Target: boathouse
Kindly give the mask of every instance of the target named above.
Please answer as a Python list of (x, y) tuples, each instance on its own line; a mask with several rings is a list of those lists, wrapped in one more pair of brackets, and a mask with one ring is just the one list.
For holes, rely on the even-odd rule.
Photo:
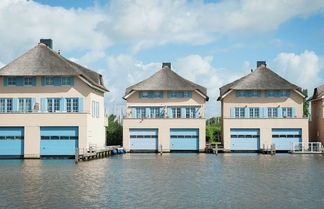
[(204, 151), (205, 147), (205, 102), (209, 100), (206, 88), (183, 78), (171, 69), (171, 63), (163, 63), (161, 69), (150, 77), (138, 83), (127, 88), (123, 98), (127, 101), (127, 114), (123, 121), (123, 147), (128, 151), (152, 151), (156, 152), (159, 149), (164, 152), (177, 151)]
[(257, 68), (247, 75), (220, 88), (220, 95), (218, 99), (221, 103), (222, 131), (222, 138), (225, 150), (240, 151), (257, 151), (261, 149), (267, 149), (274, 144), (276, 150), (281, 151), (291, 150), (294, 143), (303, 142), (308, 142), (308, 118), (303, 117), (303, 102), (305, 97), (302, 93), (302, 89), (286, 80), (265, 66), (267, 62), (261, 61), (257, 61)]
[(74, 156), (76, 148), (82, 149), (91, 146), (101, 147), (105, 146), (105, 126), (109, 125), (104, 113), (104, 93), (109, 91), (105, 88), (101, 75), (67, 59), (52, 49), (52, 39), (45, 39), (39, 44), (24, 54), (0, 69), (0, 157), (7, 157), (14, 158), (18, 157), (31, 158), (37, 158), (45, 156)]
[(311, 111), (310, 132), (310, 140), (314, 142), (320, 142), (324, 145), (324, 84), (314, 89), (314, 91), (313, 96), (309, 99), (311, 103)]

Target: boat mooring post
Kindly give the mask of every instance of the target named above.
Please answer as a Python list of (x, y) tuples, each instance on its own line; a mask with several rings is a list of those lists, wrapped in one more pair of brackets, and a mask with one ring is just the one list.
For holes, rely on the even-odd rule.
[(75, 151), (75, 162), (77, 165), (79, 158), (79, 148), (76, 148)]

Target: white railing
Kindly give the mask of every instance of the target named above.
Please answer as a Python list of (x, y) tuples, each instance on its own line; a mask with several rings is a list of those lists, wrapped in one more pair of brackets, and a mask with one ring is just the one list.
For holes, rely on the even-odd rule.
[(292, 148), (292, 152), (310, 153), (318, 153), (323, 152), (323, 147), (321, 143), (322, 142), (300, 142), (296, 143), (293, 143)]

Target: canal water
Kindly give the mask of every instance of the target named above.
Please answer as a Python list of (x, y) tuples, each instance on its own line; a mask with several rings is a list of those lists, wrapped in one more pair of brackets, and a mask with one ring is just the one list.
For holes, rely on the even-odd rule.
[(0, 160), (0, 208), (114, 208), (118, 209), (129, 208), (173, 208), (200, 208), (240, 208), (244, 209), (263, 208), (275, 208), (296, 209), (300, 208), (315, 209), (324, 208), (324, 155), (294, 155), (284, 154), (272, 156), (252, 154), (219, 154), (218, 156), (210, 154), (165, 154), (161, 156), (153, 154), (125, 154), (102, 159), (74, 164), (74, 160)]

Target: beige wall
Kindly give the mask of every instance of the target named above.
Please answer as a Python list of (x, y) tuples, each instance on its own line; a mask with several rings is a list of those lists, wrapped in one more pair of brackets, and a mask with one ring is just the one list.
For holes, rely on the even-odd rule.
[(170, 152), (170, 128), (194, 128), (199, 129), (199, 151), (204, 151), (206, 145), (205, 144), (206, 139), (205, 134), (205, 119), (142, 119), (144, 120), (138, 119), (123, 119), (123, 146), (128, 152), (130, 147), (129, 139), (130, 137), (129, 133), (129, 129), (134, 128), (153, 128), (158, 129), (158, 144), (161, 144), (164, 152)]
[[(270, 146), (272, 143), (272, 128), (302, 128), (302, 142), (308, 142), (309, 138), (308, 123), (308, 119), (303, 117), (303, 97), (291, 90), (291, 95), (289, 98), (265, 97), (264, 95), (265, 91), (261, 91), (261, 97), (252, 98), (236, 97), (236, 91), (233, 91), (221, 100), (222, 132), (222, 139), (225, 149), (229, 150), (231, 149), (230, 142), (231, 138), (230, 135), (230, 128), (255, 128), (260, 129), (260, 146)], [(291, 107), (296, 108), (296, 118), (231, 118), (230, 112), (231, 108), (238, 107), (280, 107)]]
[(319, 99), (311, 102), (311, 119), (312, 117), (310, 124), (310, 141), (321, 142), (324, 144), (324, 99)]
[(296, 108), (296, 112), (297, 118), (299, 118), (303, 117), (303, 98), (295, 92), (291, 90), (291, 97), (287, 98), (264, 97), (264, 91), (262, 91), (261, 97), (252, 98), (236, 97), (236, 93), (237, 92), (233, 91), (222, 100), (222, 117), (226, 118), (230, 118), (230, 109), (233, 107), (278, 107), (280, 104), (280, 107), (291, 107)]
[(79, 148), (87, 148), (87, 114), (85, 113), (30, 113), (26, 114), (22, 113), (0, 113), (0, 127), (24, 127), (25, 136), (24, 141), (24, 156), (27, 158), (39, 158), (40, 152), (40, 126), (79, 126)]
[(302, 142), (308, 142), (308, 118), (278, 118), (274, 119), (270, 118), (252, 119), (249, 118), (245, 119), (241, 118), (239, 119), (235, 119), (228, 118), (223, 120), (223, 124), (222, 126), (223, 130), (224, 148), (230, 151), (231, 147), (230, 143), (231, 139), (230, 128), (251, 128), (260, 129), (260, 143), (261, 149), (265, 144), (265, 147), (270, 147), (272, 143), (272, 128), (298, 128), (302, 129)]
[(131, 108), (129, 107), (144, 106), (195, 106), (201, 106), (199, 114), (203, 119), (205, 116), (205, 99), (200, 95), (196, 92), (192, 91), (192, 98), (168, 98), (168, 96), (167, 91), (163, 91), (165, 97), (161, 98), (139, 98), (139, 94), (137, 91), (127, 98), (127, 116), (129, 117), (131, 113)]
[[(84, 113), (39, 113), (11, 113), (0, 113), (0, 126), (25, 126), (25, 157), (39, 157), (40, 139), (39, 126), (79, 126), (79, 147), (84, 148), (89, 147), (90, 144), (99, 147), (105, 146), (106, 139), (105, 134), (105, 124), (106, 120), (104, 112), (104, 93), (98, 91), (90, 87), (79, 78), (75, 78), (74, 86), (41, 86), (41, 77), (36, 77), (36, 86), (3, 86), (3, 77), (0, 77), (0, 98), (36, 98), (36, 102), (40, 104), (40, 109), (41, 111), (41, 106), (40, 102), (42, 98), (53, 97), (51, 98), (70, 97), (80, 97), (84, 98)], [(92, 118), (91, 114), (92, 108), (91, 109), (92, 100), (99, 101), (100, 117), (98, 118)]]

